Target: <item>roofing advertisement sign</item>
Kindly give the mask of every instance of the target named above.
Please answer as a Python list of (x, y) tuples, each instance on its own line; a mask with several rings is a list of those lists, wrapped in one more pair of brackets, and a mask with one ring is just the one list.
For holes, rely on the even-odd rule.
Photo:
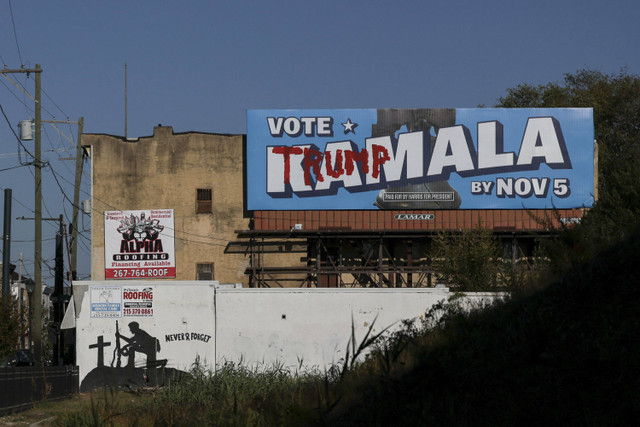
[(105, 212), (105, 279), (125, 279), (176, 278), (176, 271), (174, 241), (174, 209), (153, 210), (111, 211)]
[(91, 308), (91, 318), (98, 318), (146, 317), (153, 316), (153, 286), (128, 287), (114, 286), (95, 286), (90, 288)]
[(592, 206), (594, 183), (594, 135), (593, 112), (591, 108), (549, 109), (371, 109), (327, 110), (248, 110), (247, 115), (247, 195), (249, 210), (405, 209), (566, 209)]

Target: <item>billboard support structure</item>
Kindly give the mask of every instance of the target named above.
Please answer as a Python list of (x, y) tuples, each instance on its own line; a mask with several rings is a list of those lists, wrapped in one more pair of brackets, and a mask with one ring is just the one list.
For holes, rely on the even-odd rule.
[[(321, 232), (314, 231), (286, 232), (237, 231), (241, 241), (233, 242), (227, 247), (227, 253), (247, 253), (250, 258), (250, 264), (244, 272), (250, 276), (249, 286), (271, 288), (300, 287), (370, 287), (374, 288), (391, 287), (434, 287), (439, 273), (434, 269), (427, 249), (439, 232), (386, 231), (358, 232), (346, 230), (328, 230)], [(511, 262), (523, 261), (533, 268), (531, 261), (532, 249), (538, 241), (553, 234), (554, 230), (542, 230), (535, 232), (517, 232), (513, 230), (494, 231), (494, 236), (511, 249)], [(269, 264), (265, 262), (265, 254), (275, 253), (292, 255), (305, 254), (306, 262), (296, 267)], [(282, 248), (292, 248), (288, 252)]]
[[(580, 222), (584, 209), (592, 206), (597, 197), (597, 147), (594, 143), (593, 109), (589, 108), (533, 109), (450, 109), (382, 109), (248, 110), (247, 115), (247, 209), (252, 215), (252, 230), (238, 232), (238, 238), (248, 238), (248, 243), (232, 242), (227, 251), (246, 250), (251, 254), (251, 264), (247, 271), (253, 286), (338, 286), (393, 287), (434, 286), (435, 274), (423, 250), (440, 231), (456, 232), (480, 226), (490, 229), (501, 241), (513, 261), (530, 255), (537, 240), (554, 233), (554, 228)], [(264, 256), (276, 248), (292, 246), (293, 241), (304, 254), (298, 267), (278, 267), (266, 264)]]

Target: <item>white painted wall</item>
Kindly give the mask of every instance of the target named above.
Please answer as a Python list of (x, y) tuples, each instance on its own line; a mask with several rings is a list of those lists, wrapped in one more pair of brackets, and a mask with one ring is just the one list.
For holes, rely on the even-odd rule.
[(242, 360), (244, 364), (271, 366), (277, 364), (296, 370), (301, 362), (305, 368), (317, 367), (323, 369), (337, 362), (344, 357), (352, 332), (352, 318), (355, 331), (356, 345), (360, 343), (373, 323), (372, 333), (377, 333), (390, 326), (398, 328), (401, 320), (414, 318), (424, 314), (433, 304), (449, 297), (448, 289), (419, 288), (407, 289), (340, 288), (336, 289), (316, 288), (278, 289), (219, 289), (216, 293), (216, 363)]
[[(325, 369), (344, 358), (352, 331), (352, 319), (358, 345), (370, 328), (375, 334), (388, 327), (392, 330), (398, 328), (402, 320), (415, 318), (425, 314), (435, 303), (449, 298), (450, 294), (447, 288), (349, 288), (239, 289), (213, 282), (147, 281), (95, 281), (74, 283), (74, 296), (76, 311), (77, 362), (80, 368), (80, 381), (97, 366), (98, 348), (88, 346), (96, 344), (99, 336), (112, 345), (104, 348), (104, 365), (111, 366), (115, 343), (115, 319), (119, 321), (120, 333), (126, 336), (132, 335), (126, 325), (132, 321), (138, 322), (141, 328), (160, 340), (161, 350), (157, 355), (157, 359), (167, 359), (167, 367), (187, 371), (198, 356), (211, 368), (226, 361), (241, 362), (246, 366), (271, 367), (276, 365), (295, 370), (300, 367)], [(105, 287), (136, 289), (153, 288), (153, 316), (124, 316), (116, 318), (92, 318), (90, 291)], [(195, 334), (211, 336), (209, 340), (185, 339), (187, 333), (190, 339)], [(136, 359), (136, 367), (144, 367), (145, 361)], [(492, 298), (487, 294), (478, 294), (475, 299)]]
[[(111, 344), (103, 348), (104, 366), (115, 369), (116, 365), (114, 354), (116, 346), (116, 319), (119, 324), (119, 332), (126, 337), (133, 336), (127, 324), (134, 321), (139, 323), (140, 328), (159, 340), (161, 349), (156, 356), (158, 360), (167, 359), (167, 367), (184, 371), (188, 371), (197, 357), (207, 361), (215, 361), (214, 332), (215, 328), (214, 311), (214, 282), (121, 281), (96, 281), (92, 282), (75, 282), (73, 288), (76, 313), (76, 356), (81, 386), (84, 377), (98, 366), (98, 348), (94, 346), (101, 335), (103, 342)], [(92, 317), (91, 296), (93, 290), (107, 287), (142, 290), (148, 288), (153, 288), (153, 315), (137, 316), (137, 315), (108, 318)], [(207, 335), (211, 336), (207, 343), (201, 340), (182, 339), (188, 333), (190, 339), (194, 333), (200, 336)], [(143, 368), (146, 363), (146, 357), (138, 353), (135, 363), (136, 368)], [(122, 367), (127, 363), (127, 357), (121, 357)], [(180, 339), (171, 340), (180, 333)], [(123, 347), (127, 342), (121, 341)]]

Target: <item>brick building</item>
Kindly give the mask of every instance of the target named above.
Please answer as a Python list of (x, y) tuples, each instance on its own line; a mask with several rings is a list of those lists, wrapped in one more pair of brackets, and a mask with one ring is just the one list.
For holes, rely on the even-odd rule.
[(105, 212), (116, 211), (173, 209), (174, 214), (175, 280), (213, 279), (225, 283), (249, 283), (245, 271), (249, 260), (242, 254), (224, 254), (228, 242), (235, 240), (234, 230), (247, 228), (249, 220), (243, 213), (243, 155), (244, 137), (240, 135), (224, 135), (193, 132), (177, 134), (168, 126), (156, 126), (152, 136), (133, 139), (101, 134), (83, 134), (83, 144), (89, 148), (92, 166), (92, 280), (105, 280)]

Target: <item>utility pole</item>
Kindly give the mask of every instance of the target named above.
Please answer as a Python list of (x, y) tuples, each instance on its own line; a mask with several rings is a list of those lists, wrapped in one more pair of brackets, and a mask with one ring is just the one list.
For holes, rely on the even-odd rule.
[[(54, 315), (53, 322), (56, 333), (56, 339), (54, 343), (53, 356), (53, 362), (57, 367), (64, 349), (59, 326), (62, 321), (64, 313), (64, 303), (67, 299), (64, 294), (64, 283), (63, 279), (64, 275), (63, 247), (64, 231), (64, 221), (62, 213), (58, 218), (40, 218), (41, 221), (59, 221), (59, 230), (56, 236), (55, 261), (54, 291), (51, 296), (51, 301), (54, 308)], [(34, 321), (30, 326), (31, 334), (35, 334), (35, 326), (37, 318), (34, 313), (33, 317)], [(35, 218), (28, 218), (23, 216), (16, 218), (20, 220), (35, 220)], [(34, 351), (34, 361), (39, 362), (35, 357), (35, 353), (37, 345), (34, 341), (33, 353)], [(35, 300), (33, 303), (35, 309), (37, 308)], [(40, 325), (40, 331), (42, 331), (42, 325)], [(42, 313), (41, 307), (39, 312)]]
[(124, 65), (125, 77), (125, 81), (124, 102), (124, 108), (125, 112), (124, 123), (124, 131), (125, 141), (128, 137), (127, 133), (128, 117), (128, 113), (127, 108), (128, 110), (127, 95), (127, 64), (126, 61)]
[(41, 170), (42, 166), (41, 155), (41, 76), (42, 70), (40, 64), (36, 64), (34, 69), (28, 69), (24, 68), (16, 69), (0, 69), (0, 74), (22, 73), (26, 73), (28, 77), (29, 73), (35, 73), (35, 146), (34, 151), (35, 187), (35, 202), (34, 211), (35, 215), (34, 258), (34, 278), (35, 284), (32, 316), (33, 320), (32, 325), (32, 336), (34, 343), (33, 351), (34, 359), (38, 364), (42, 363), (42, 292), (43, 288), (42, 279), (42, 225), (41, 221), (42, 215), (42, 185)]
[(79, 197), (82, 173), (83, 165), (83, 151), (81, 143), (84, 121), (83, 117), (80, 117), (78, 121), (78, 131), (76, 157), (75, 181), (72, 224), (72, 249), (70, 267), (73, 282), (77, 279), (77, 257), (78, 235), (78, 224), (79, 204), (80, 202)]
[(35, 91), (35, 157), (34, 161), (35, 175), (35, 236), (34, 259), (34, 274), (35, 288), (33, 316), (34, 320), (32, 324), (33, 330), (34, 349), (33, 353), (35, 362), (42, 365), (42, 321), (43, 317), (42, 308), (42, 294), (43, 290), (42, 275), (42, 184), (41, 170), (42, 168), (41, 155), (41, 69), (40, 64), (36, 64)]
[(18, 270), (19, 296), (19, 311), (21, 314), (21, 348), (25, 349), (25, 321), (23, 313), (24, 307), (25, 305), (23, 299), (26, 286), (22, 281), (22, 273), (23, 255), (21, 251), (19, 255)]
[(53, 300), (54, 306), (54, 326), (56, 333), (56, 341), (54, 346), (53, 359), (54, 366), (58, 366), (62, 364), (64, 353), (64, 343), (62, 330), (60, 328), (64, 313), (64, 271), (63, 250), (64, 228), (63, 215), (61, 214), (59, 218), (59, 231), (56, 236), (55, 255), (55, 272)]
[[(76, 124), (78, 125), (78, 132), (76, 152), (75, 184), (74, 191), (73, 210), (71, 228), (70, 232), (72, 240), (70, 267), (71, 275), (71, 281), (77, 280), (77, 249), (78, 225), (80, 189), (84, 159), (81, 141), (82, 137), (84, 121), (83, 117), (80, 117), (77, 122), (58, 120), (43, 120), (44, 123), (53, 123)], [(70, 160), (74, 158), (66, 158), (63, 160)]]
[(3, 241), (3, 257), (2, 280), (2, 304), (9, 304), (11, 300), (10, 281), (11, 276), (10, 267), (10, 252), (11, 230), (11, 207), (12, 189), (4, 189), (4, 218)]

